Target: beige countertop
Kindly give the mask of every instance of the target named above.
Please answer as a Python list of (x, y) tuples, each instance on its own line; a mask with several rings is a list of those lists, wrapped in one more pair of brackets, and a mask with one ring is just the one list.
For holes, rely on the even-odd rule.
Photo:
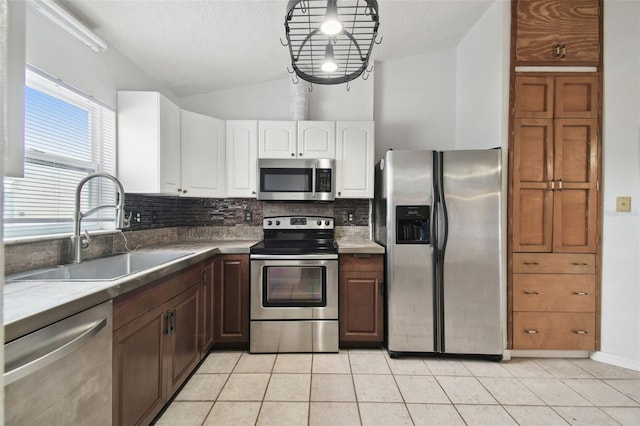
[[(49, 281), (17, 281), (4, 283), (4, 307), (3, 311), (5, 331), (5, 341), (9, 341), (69, 316), (116, 297), (188, 267), (217, 254), (248, 254), (250, 247), (259, 241), (220, 240), (220, 241), (184, 242), (160, 245), (138, 250), (138, 252), (160, 251), (185, 252), (189, 254), (158, 266), (114, 280), (106, 281), (57, 282)], [(338, 240), (339, 253), (359, 253), (384, 254), (384, 248), (371, 240)]]

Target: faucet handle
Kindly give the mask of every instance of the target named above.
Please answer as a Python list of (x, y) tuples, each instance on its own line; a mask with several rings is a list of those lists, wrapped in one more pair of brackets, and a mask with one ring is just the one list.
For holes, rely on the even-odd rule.
[(123, 226), (124, 228), (128, 228), (131, 226), (131, 222), (132, 216), (133, 211), (130, 211), (128, 217), (125, 217), (123, 221)]
[(91, 241), (91, 238), (88, 232), (89, 231), (85, 229), (83, 235), (81, 239), (82, 241), (82, 247), (87, 249)]

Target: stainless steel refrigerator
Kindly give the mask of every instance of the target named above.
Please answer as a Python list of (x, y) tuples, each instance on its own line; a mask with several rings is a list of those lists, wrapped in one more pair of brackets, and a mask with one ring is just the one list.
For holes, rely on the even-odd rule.
[(387, 346), (391, 357), (415, 353), (434, 353), (480, 355), (500, 360), (503, 352), (504, 293), (501, 282), (501, 250), (502, 208), (501, 149), (456, 151), (388, 151), (376, 167), (374, 211), (374, 240), (386, 247), (387, 330)]

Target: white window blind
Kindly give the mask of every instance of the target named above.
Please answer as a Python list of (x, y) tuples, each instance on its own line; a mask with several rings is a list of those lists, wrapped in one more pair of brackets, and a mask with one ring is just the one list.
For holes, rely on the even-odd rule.
[[(99, 172), (115, 174), (115, 111), (35, 70), (28, 69), (26, 74), (25, 105), (25, 172), (23, 178), (4, 178), (4, 238), (65, 233), (72, 233), (75, 202), (75, 192), (78, 182), (87, 175)], [(115, 186), (109, 179), (97, 178), (87, 182), (82, 192), (81, 210), (85, 212), (100, 205), (114, 205), (116, 196)], [(103, 209), (82, 220), (82, 228), (90, 230), (114, 229), (115, 209)]]

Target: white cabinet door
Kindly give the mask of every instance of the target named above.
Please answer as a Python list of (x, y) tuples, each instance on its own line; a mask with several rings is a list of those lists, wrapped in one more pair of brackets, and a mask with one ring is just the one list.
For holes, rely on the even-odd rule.
[(256, 178), (257, 162), (258, 140), (258, 122), (255, 120), (228, 120), (226, 123), (226, 155), (227, 179), (227, 197), (250, 198), (256, 198)]
[(160, 95), (160, 182), (161, 192), (172, 193), (181, 191), (181, 151), (180, 108), (164, 97)]
[(337, 198), (374, 198), (374, 152), (375, 148), (374, 137), (374, 122), (364, 121), (343, 122), (337, 121), (336, 126), (337, 131), (336, 144), (336, 166)]
[(123, 184), (126, 192), (177, 195), (181, 192), (180, 179), (180, 109), (173, 103), (157, 92), (131, 91), (118, 92), (118, 175)]
[(258, 126), (259, 131), (258, 138), (259, 147), (258, 150), (258, 158), (294, 158), (297, 156), (296, 151), (296, 121), (259, 121)]
[(22, 177), (24, 173), (23, 165), (24, 153), (24, 98), (25, 76), (26, 36), (26, 2), (11, 1), (7, 3), (8, 9), (7, 34), (7, 46), (6, 93), (7, 97), (6, 120), (6, 132), (7, 142), (4, 153), (4, 176)]
[(334, 121), (297, 121), (297, 156), (300, 158), (310, 158), (314, 159), (325, 158), (335, 159), (336, 145), (336, 125)]
[(182, 195), (189, 197), (223, 198), (226, 194), (225, 179), (225, 151), (226, 147), (225, 138), (225, 121), (188, 111), (181, 110), (181, 144), (182, 148), (181, 155)]

